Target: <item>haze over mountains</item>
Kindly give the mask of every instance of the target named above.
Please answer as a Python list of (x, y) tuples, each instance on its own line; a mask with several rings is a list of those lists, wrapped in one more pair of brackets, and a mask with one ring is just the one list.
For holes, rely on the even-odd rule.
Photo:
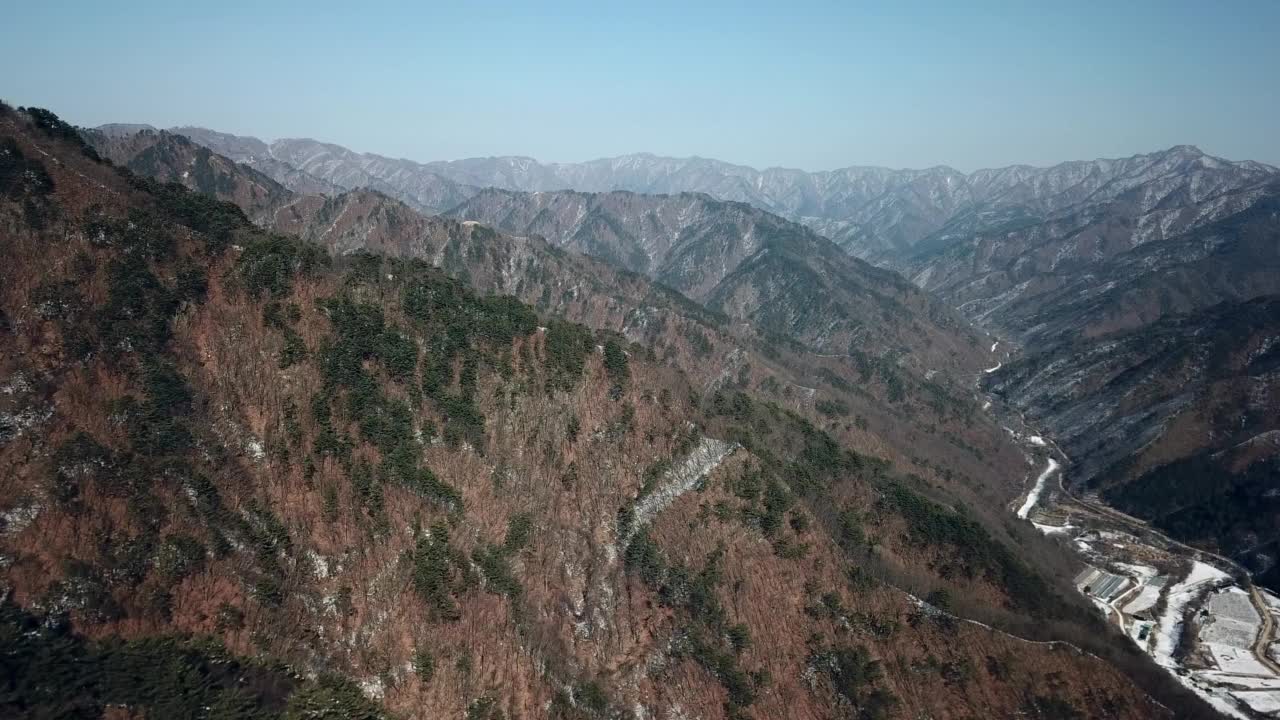
[[(818, 351), (845, 356), (870, 353), (915, 365), (919, 372), (962, 365), (973, 370), (987, 361), (982, 343), (958, 316), (896, 275), (851, 258), (826, 239), (801, 226), (742, 203), (721, 203), (701, 194), (676, 197), (621, 194), (600, 196), (507, 194), (477, 190), (471, 199), (447, 214), (462, 220), (478, 221), (513, 235), (543, 235), (555, 245), (584, 252), (627, 270), (647, 275), (732, 318), (750, 320), (759, 330), (795, 339)], [(238, 184), (259, 185), (252, 175), (234, 179), (229, 174), (222, 189), (214, 182), (200, 183), (199, 172), (184, 169), (202, 167), (203, 158), (174, 142), (179, 133), (138, 133), (122, 136), (108, 128), (97, 147), (105, 154), (139, 172), (171, 181), (186, 171), (188, 186), (237, 201), (237, 191), (230, 189)], [(252, 218), (295, 231), (310, 223), (297, 213), (318, 207), (315, 200), (288, 201), (282, 188), (245, 209)], [(156, 154), (174, 155), (168, 170), (159, 173), (153, 165)], [(278, 164), (273, 166), (283, 179), (299, 177)], [(385, 192), (383, 182), (352, 188)], [(256, 145), (242, 138), (235, 147)], [(138, 142), (152, 145), (144, 150), (132, 146)], [(356, 175), (355, 182), (368, 180), (369, 175)], [(189, 162), (178, 162), (179, 156), (189, 156)]]
[[(447, 212), (456, 217), (484, 222), (517, 234), (540, 234), (558, 244), (646, 273), (713, 307), (733, 307), (735, 292), (698, 283), (705, 274), (725, 275), (702, 255), (681, 256), (682, 247), (705, 249), (705, 214), (692, 211), (716, 200), (745, 203), (800, 223), (831, 239), (847, 253), (899, 271), (974, 322), (1022, 349), (1012, 374), (1047, 368), (1061, 377), (1055, 392), (1077, 395), (1074, 414), (1047, 402), (1041, 373), (1029, 384), (992, 376), (994, 386), (1079, 453), (1103, 440), (1115, 448), (1090, 455), (1071, 477), (1076, 484), (1138, 482), (1162, 463), (1208, 456), (1278, 429), (1269, 410), (1278, 381), (1274, 370), (1251, 374), (1254, 409), (1237, 421), (1216, 398), (1218, 366), (1206, 361), (1182, 363), (1178, 395), (1164, 395), (1139, 382), (1124, 411), (1132, 419), (1119, 425), (1103, 419), (1109, 399), (1081, 388), (1116, 388), (1140, 378), (1154, 360), (1144, 352), (1115, 352), (1100, 368), (1068, 370), (1104, 351), (1162, 345), (1162, 320), (1192, 314), (1186, 323), (1220, 322), (1233, 314), (1222, 302), (1243, 303), (1280, 294), (1280, 171), (1264, 163), (1218, 159), (1189, 144), (1127, 158), (1068, 162), (1045, 168), (1016, 166), (965, 173), (942, 167), (920, 170), (855, 168), (813, 173), (780, 169), (759, 170), (701, 158), (676, 159), (640, 154), (574, 164), (555, 164), (514, 157), (421, 163), (394, 161), (304, 139), (264, 143), (188, 129), (192, 137), (251, 164), (278, 161), (327, 182), (370, 183), (428, 211), (438, 198), (469, 197)], [(1230, 519), (1261, 502), (1260, 517), (1269, 517), (1277, 498), (1274, 482), (1259, 485), (1252, 478), (1279, 470), (1280, 452), (1264, 443), (1243, 461), (1222, 466), (1213, 491)], [(1268, 529), (1218, 545), (1265, 574), (1280, 563), (1280, 531)], [(1218, 353), (1247, 358), (1268, 342), (1266, 334), (1219, 333)], [(754, 288), (789, 273), (772, 268), (755, 274)], [(810, 263), (832, 256), (811, 245), (798, 254)], [(785, 312), (769, 324), (775, 329), (798, 328)], [(766, 317), (768, 304), (752, 290), (753, 312)], [(1214, 530), (1183, 526), (1187, 537), (1212, 537)], [(792, 277), (784, 282), (794, 288), (824, 286)], [(829, 353), (848, 339), (838, 334), (839, 343), (819, 342)], [(1143, 447), (1155, 461), (1133, 462)], [(1178, 430), (1188, 424), (1203, 426), (1204, 434)], [(848, 265), (826, 277), (852, 274)]]
[[(742, 204), (719, 203), (699, 194), (684, 198), (620, 195), (658, 215), (679, 205), (684, 210), (670, 215), (684, 255), (695, 255), (724, 274), (713, 290), (724, 302), (699, 305), (670, 289), (581, 254), (561, 252), (540, 237), (495, 232), (473, 221), (422, 214), (374, 190), (352, 190), (333, 196), (294, 194), (247, 166), (236, 164), (177, 134), (147, 130), (130, 134), (85, 130), (84, 137), (105, 157), (133, 170), (235, 203), (262, 226), (315, 242), (340, 255), (365, 252), (422, 259), (456, 274), (478, 289), (515, 295), (539, 309), (617, 331), (654, 349), (665, 361), (682, 363), (705, 391), (753, 386), (781, 404), (826, 421), (830, 430), (927, 474), (941, 472), (963, 485), (956, 490), (979, 507), (996, 507), (1010, 488), (1003, 482), (973, 480), (991, 474), (987, 464), (1013, 460), (1016, 453), (989, 418), (977, 418), (970, 377), (991, 361), (986, 342), (961, 319), (898, 276), (847, 257), (826, 240), (797, 225)], [(622, 236), (600, 233), (600, 248), (621, 238), (633, 242), (618, 214), (607, 211), (593, 229), (620, 228)], [(608, 197), (581, 195), (578, 199), (595, 198), (614, 211)]]
[[(9, 628), (75, 618), (75, 652), (104, 652), (91, 637), (151, 633), (166, 625), (217, 635), (231, 650), (337, 672), (316, 681), (276, 679), (284, 700), (253, 690), (250, 704), (370, 708), (370, 699), (413, 717), (425, 707), (482, 718), (503, 712), (584, 720), (692, 709), (701, 716), (914, 716), (1151, 717), (1204, 710), (1146, 657), (1164, 646), (1111, 633), (1072, 580), (1082, 551), (1093, 569), (1126, 570), (1054, 538), (1164, 530), (1213, 554), (1240, 582), (1280, 583), (1280, 363), (1280, 172), (1263, 164), (1217, 160), (1187, 146), (1130, 158), (970, 173), (859, 168), (810, 174), (641, 155), (564, 166), (511, 157), (427, 163), (382, 158), (308, 140), (262, 141), (191, 128), (163, 131), (133, 124), (74, 130), (46, 111), (0, 108), (0, 204), (10, 262), (0, 294), (1, 357), (0, 460), (16, 479), (0, 487), (0, 535)], [(66, 695), (98, 708), (142, 691), (110, 674)], [(1211, 555), (1167, 556), (1123, 555), (1180, 581)], [(1152, 525), (1089, 513), (1098, 497)], [(155, 662), (171, 650), (129, 645), (126, 655)], [(1173, 636), (1184, 619), (1171, 609), (1152, 632)], [(184, 645), (185, 663), (216, 662)], [(1061, 461), (1063, 488), (1043, 484)]]
[(532, 192), (570, 189), (586, 192), (628, 191), (651, 194), (701, 192), (722, 200), (744, 202), (813, 227), (855, 256), (888, 265), (914, 255), (915, 245), (938, 234), (937, 244), (958, 232), (971, 233), (991, 222), (1044, 221), (1073, 208), (1130, 197), (1136, 188), (1148, 188), (1142, 200), (1150, 210), (1179, 189), (1182, 180), (1198, 199), (1275, 176), (1276, 168), (1252, 161), (1230, 162), (1209, 156), (1190, 146), (1177, 146), (1164, 151), (1115, 160), (1072, 161), (1046, 168), (1015, 166), (964, 173), (945, 167), (915, 170), (857, 167), (817, 172), (775, 168), (760, 170), (704, 158), (666, 158), (643, 153), (580, 163), (542, 163), (527, 157), (499, 157), (418, 163), (351, 151), (341, 146), (302, 139), (279, 140), (268, 144), (255, 138), (231, 136), (197, 128), (175, 128), (214, 151), (250, 165), (282, 162), (315, 178), (345, 187), (368, 186), (383, 190), (423, 211), (446, 211), (483, 187)]
[[(801, 336), (828, 352), (840, 351), (852, 334), (822, 331), (828, 314), (806, 322), (797, 290), (839, 286), (830, 278), (868, 275), (811, 240), (794, 246), (786, 267), (755, 271), (745, 260), (754, 246), (745, 225), (705, 211), (713, 198), (744, 203), (798, 221), (831, 238), (848, 253), (900, 271), (972, 320), (1048, 361), (1081, 338), (1098, 338), (1117, 331), (1137, 332), (1166, 316), (1202, 311), (1222, 301), (1240, 302), (1280, 292), (1280, 252), (1275, 239), (1280, 172), (1263, 163), (1217, 159), (1189, 145), (1118, 160), (1074, 161), (1047, 168), (1016, 166), (964, 174), (945, 167), (919, 170), (856, 168), (814, 173), (777, 169), (760, 171), (713, 160), (664, 158), (642, 154), (575, 164), (546, 164), (518, 156), (421, 163), (383, 158), (309, 140), (262, 141), (188, 128), (183, 133), (246, 164), (272, 170), (279, 181), (299, 187), (370, 187), (402, 199), (418, 209), (484, 222), (516, 234), (541, 234), (555, 243), (646, 273), (711, 306), (759, 317), (765, 327)], [(771, 311), (770, 279), (789, 287), (790, 301)], [(839, 265), (838, 272), (812, 274), (816, 262)], [(824, 290), (804, 297), (819, 302), (830, 294)], [(1142, 428), (1141, 438), (1162, 430), (1158, 425)], [(675, 194), (666, 198), (618, 192)], [(788, 273), (804, 267), (803, 279)]]
[[(933, 369), (954, 365), (951, 358), (986, 357), (975, 335), (965, 333), (959, 317), (894, 273), (878, 269), (852, 257), (810, 229), (744, 203), (718, 201), (705, 194), (646, 195), (623, 191), (588, 193), (569, 191), (524, 193), (491, 189), (482, 191), (446, 214), (462, 219), (477, 221), (514, 234), (543, 236), (556, 245), (601, 258), (631, 271), (644, 273), (712, 309), (751, 320), (766, 331), (792, 337), (821, 352), (848, 355), (879, 345), (895, 352), (910, 346)], [(928, 328), (935, 325), (947, 329), (943, 334)]]
[[(901, 272), (976, 323), (1033, 352), (1116, 331), (1136, 331), (1167, 316), (1202, 311), (1222, 301), (1243, 301), (1280, 292), (1280, 243), (1276, 242), (1280, 171), (1260, 162), (1217, 159), (1188, 144), (1128, 158), (1068, 162), (1045, 168), (1018, 166), (964, 173), (943, 167), (920, 170), (853, 168), (824, 172), (750, 168), (702, 158), (674, 159), (641, 154), (574, 164), (540, 163), (529, 158), (509, 157), (421, 163), (383, 158), (309, 140), (260, 141), (187, 128), (181, 132), (250, 166), (284, 162), (280, 179), (300, 172), (321, 182), (379, 188), (421, 209), (484, 222), (517, 234), (542, 234), (556, 244), (593, 254), (665, 282), (700, 301), (732, 307), (733, 291), (714, 292), (698, 279), (708, 272), (717, 280), (726, 274), (697, 254), (681, 256), (681, 249), (707, 247), (693, 238), (707, 235), (705, 214), (691, 211), (709, 202), (683, 193), (702, 193), (723, 201), (741, 202), (802, 223), (829, 238), (848, 253)], [(811, 246), (799, 253), (809, 262), (832, 256)], [(672, 198), (619, 195), (618, 191), (676, 195)], [(464, 196), (471, 198), (451, 208), (443, 207)]]
[[(291, 193), (271, 179), (169, 133), (78, 132), (47, 112), (0, 107), (0, 206), (6, 262), (0, 287), (1, 463), (10, 471), (0, 489), (4, 598), (0, 620), (14, 691), (0, 697), (4, 710), (101, 715), (111, 707), (186, 717), (216, 707), (223, 717), (346, 717), (423, 716), (599, 718), (666, 716), (673, 707), (705, 717), (863, 715), (1083, 713), (1133, 719), (1172, 716), (1166, 705), (1202, 707), (1102, 624), (1067, 584), (1075, 568), (1053, 541), (1008, 520), (1004, 505), (1023, 491), (1024, 451), (978, 406), (970, 380), (990, 351), (963, 325), (949, 330), (908, 305), (859, 318), (879, 334), (902, 312), (901, 349), (872, 334), (853, 357), (825, 357), (759, 330), (749, 315), (732, 321), (638, 275), (548, 244), (453, 218), (427, 217), (376, 191), (357, 189), (332, 197)], [(945, 337), (959, 352), (934, 374), (916, 372)], [(213, 635), (222, 646), (189, 642), (190, 635)], [(926, 297), (899, 278), (905, 297)]]
[(16, 3), (0, 25), (8, 72), (0, 96), (0, 720), (1280, 720), (1280, 145), (1277, 140), (1280, 2), (970, 3), (402, 3)]

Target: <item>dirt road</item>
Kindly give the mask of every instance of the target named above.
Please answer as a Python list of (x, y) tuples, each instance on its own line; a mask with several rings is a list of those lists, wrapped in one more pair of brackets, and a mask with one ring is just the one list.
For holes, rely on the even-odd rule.
[(1262, 620), (1262, 625), (1253, 647), (1253, 653), (1258, 661), (1268, 667), (1274, 673), (1280, 676), (1280, 665), (1273, 661), (1268, 655), (1268, 648), (1274, 637), (1275, 625), (1272, 612), (1257, 587), (1250, 585), (1250, 596), (1256, 610), (1260, 613)]

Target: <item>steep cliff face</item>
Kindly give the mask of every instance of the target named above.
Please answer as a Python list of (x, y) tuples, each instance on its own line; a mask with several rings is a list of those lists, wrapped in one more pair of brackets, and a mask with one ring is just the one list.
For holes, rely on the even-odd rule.
[[(57, 118), (0, 107), (0, 242), (8, 262), (0, 270), (0, 359), (6, 423), (0, 447), (5, 657), (40, 658), (7, 675), (23, 691), (0, 699), (15, 715), (51, 713), (73, 701), (87, 714), (213, 714), (225, 717), (429, 717), (822, 717), (852, 712), (868, 717), (1047, 714), (1143, 718), (1169, 716), (1110, 664), (1064, 645), (1026, 642), (951, 616), (944, 608), (1088, 624), (1082, 611), (1010, 550), (1002, 529), (988, 530), (936, 489), (841, 445), (805, 419), (743, 392), (698, 393), (679, 367), (648, 361), (645, 347), (538, 313), (513, 298), (477, 294), (426, 262), (361, 254), (335, 259), (317, 245), (257, 230), (236, 207), (96, 163)], [(908, 577), (932, 605), (923, 605), (894, 586)], [(189, 642), (187, 636), (213, 636), (227, 649)], [(1097, 653), (1113, 646), (1079, 631)], [(195, 710), (169, 703), (190, 695)], [(170, 645), (144, 639), (177, 633)]]
[(1096, 491), (1128, 513), (1148, 520), (1175, 536), (1233, 557), (1259, 574), (1259, 579), (1274, 586), (1280, 539), (1280, 445), (1276, 444), (1280, 420), (1280, 295), (1233, 302), (1102, 337), (1067, 340), (1008, 365), (992, 376), (990, 387), (1019, 407), (1034, 424), (1053, 429), (1056, 440), (1073, 460), (1072, 481)]

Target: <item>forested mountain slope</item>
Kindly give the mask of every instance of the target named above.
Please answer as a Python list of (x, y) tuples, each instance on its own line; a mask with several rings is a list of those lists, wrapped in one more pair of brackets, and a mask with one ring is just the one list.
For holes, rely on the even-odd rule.
[(113, 125), (83, 132), (86, 141), (102, 156), (140, 175), (168, 183), (178, 183), (191, 190), (208, 194), (240, 206), (250, 218), (260, 221), (291, 199), (292, 193), (271, 178), (250, 168), (239, 165), (182, 135), (147, 127)]
[[(546, 312), (554, 312), (598, 328), (617, 331), (654, 349), (655, 357), (684, 369), (703, 392), (724, 388), (750, 388), (808, 417), (862, 450), (899, 462), (923, 475), (959, 485), (967, 500), (998, 515), (998, 507), (1020, 491), (1022, 457), (1003, 431), (978, 410), (971, 384), (974, 369), (947, 363), (955, 357), (940, 351), (960, 337), (941, 324), (917, 322), (909, 309), (890, 300), (896, 315), (876, 304), (858, 317), (862, 339), (841, 353), (812, 353), (786, 335), (762, 331), (745, 313), (733, 317), (704, 308), (671, 289), (592, 258), (559, 249), (536, 236), (510, 236), (471, 221), (424, 215), (378, 192), (359, 190), (335, 196), (292, 195), (270, 213), (257, 213), (258, 223), (320, 244), (341, 255), (365, 250), (426, 260), (485, 291), (512, 294)], [(904, 292), (904, 298), (930, 307), (898, 277), (861, 265), (851, 279), (834, 281), (857, 287), (860, 281), (883, 292)], [(127, 146), (116, 143), (98, 148), (104, 153), (126, 147), (138, 153), (151, 142), (166, 145), (185, 143), (179, 135), (152, 133)], [(811, 239), (807, 231), (742, 205), (728, 210), (764, 218)], [(987, 349), (965, 339), (967, 365), (981, 365)], [(253, 183), (260, 175), (245, 167), (244, 178), (228, 177), (220, 182), (230, 188)], [(184, 162), (156, 173), (161, 178), (180, 177)], [(835, 301), (821, 297), (805, 303), (822, 309)], [(162, 156), (182, 159), (185, 153), (171, 150)], [(662, 203), (661, 199), (636, 198), (638, 203)], [(115, 158), (126, 165), (134, 157), (126, 154)], [(896, 342), (875, 340), (890, 333)], [(91, 133), (85, 137), (96, 145), (99, 137)], [(909, 328), (902, 325), (904, 315), (912, 320)], [(735, 272), (734, 281), (751, 275)], [(245, 166), (227, 162), (232, 171)]]
[[(0, 108), (0, 330), (4, 433), (0, 437), (4, 714), (21, 717), (59, 714), (236, 717), (772, 717), (1165, 716), (1193, 705), (1136, 666), (1133, 675), (1166, 701), (1157, 706), (1111, 664), (1063, 645), (1029, 643), (953, 617), (940, 609), (984, 607), (1066, 632), (1119, 663), (1136, 660), (1095, 631), (1099, 624), (989, 530), (935, 489), (867, 455), (849, 451), (808, 421), (742, 391), (699, 393), (679, 366), (649, 361), (646, 347), (538, 312), (514, 298), (480, 294), (426, 262), (358, 254), (336, 259), (317, 245), (259, 230), (233, 205), (110, 167), (51, 113)], [(895, 588), (906, 576), (929, 606)]]
[(1221, 192), (1208, 185), (1198, 197), (1174, 193), (1152, 206), (1146, 203), (1151, 188), (1139, 187), (1113, 201), (1049, 222), (987, 233), (922, 260), (928, 266), (916, 278), (958, 304), (963, 312), (1012, 342), (1017, 354), (986, 382), (1065, 448), (1073, 460), (1072, 482), (1101, 490), (1103, 498), (1131, 514), (1148, 519), (1178, 539), (1233, 557), (1273, 587), (1280, 554), (1273, 498), (1279, 490), (1275, 445), (1268, 441), (1280, 406), (1280, 377), (1268, 363), (1280, 326), (1280, 184), (1273, 180)]

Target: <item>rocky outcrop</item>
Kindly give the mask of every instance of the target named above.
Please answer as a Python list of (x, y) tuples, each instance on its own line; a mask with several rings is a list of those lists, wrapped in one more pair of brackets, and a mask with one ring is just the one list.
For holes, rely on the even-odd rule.
[(680, 465), (667, 472), (662, 478), (657, 488), (645, 496), (635, 505), (633, 518), (624, 537), (620, 538), (619, 546), (625, 547), (634, 534), (650, 523), (656, 515), (685, 493), (691, 491), (731, 454), (739, 447), (735, 444), (704, 436), (682, 461)]

